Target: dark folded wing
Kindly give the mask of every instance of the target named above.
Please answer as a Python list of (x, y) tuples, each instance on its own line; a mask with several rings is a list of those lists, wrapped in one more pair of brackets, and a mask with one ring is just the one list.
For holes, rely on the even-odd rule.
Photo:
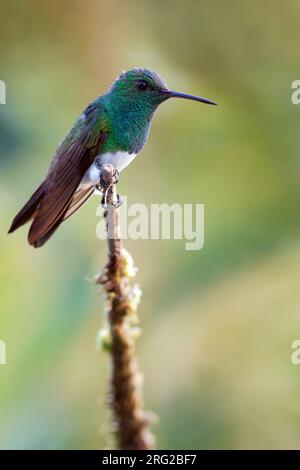
[(58, 149), (57, 154), (50, 168), (48, 175), (48, 185), (47, 190), (38, 207), (32, 224), (28, 236), (29, 243), (37, 246), (39, 239), (43, 237), (56, 226), (66, 213), (76, 191), (85, 173), (93, 162), (106, 138), (106, 134), (105, 121), (99, 103), (90, 106), (77, 121), (67, 137)]
[(79, 209), (89, 197), (93, 194), (95, 190), (95, 186), (89, 186), (91, 187), (87, 187), (77, 190), (74, 195), (68, 207), (66, 212), (63, 216), (63, 220), (65, 221), (67, 219)]

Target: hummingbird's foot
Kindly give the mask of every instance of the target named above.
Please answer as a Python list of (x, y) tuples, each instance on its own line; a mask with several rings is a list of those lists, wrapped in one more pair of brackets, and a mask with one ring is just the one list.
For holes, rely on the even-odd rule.
[(118, 184), (120, 178), (120, 174), (118, 170), (116, 169), (114, 169), (115, 173), (114, 174), (115, 180), (114, 184)]
[[(115, 208), (119, 208), (124, 202), (122, 196), (121, 197), (118, 193), (117, 196), (117, 201), (111, 205)], [(105, 208), (107, 208), (108, 204), (107, 205), (107, 200), (106, 193), (104, 193), (101, 200), (101, 205)]]
[[(113, 185), (117, 184), (119, 180), (119, 171), (114, 168), (114, 174), (113, 172), (114, 181), (110, 183), (108, 187), (103, 177), (102, 172), (100, 173), (99, 184), (100, 186), (103, 190), (103, 196), (101, 202), (102, 206), (107, 209), (107, 202), (108, 194)], [(118, 207), (122, 204), (121, 199), (119, 195), (117, 195), (117, 202), (112, 205), (117, 208)]]
[[(118, 184), (120, 176), (120, 174), (118, 170), (114, 169), (114, 183), (112, 184)], [(105, 189), (106, 185), (106, 184), (103, 178), (102, 173), (100, 173), (99, 186), (103, 189)]]
[(101, 191), (105, 191), (106, 184), (101, 173), (100, 174), (100, 175), (98, 187), (99, 187), (103, 190)]
[(117, 208), (119, 208), (124, 202), (124, 201), (121, 195), (117, 194), (117, 201), (118, 202), (114, 203), (114, 207)]

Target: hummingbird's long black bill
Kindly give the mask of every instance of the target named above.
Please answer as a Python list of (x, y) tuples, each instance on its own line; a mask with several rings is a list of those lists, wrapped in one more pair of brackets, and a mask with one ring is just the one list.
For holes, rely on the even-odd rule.
[(217, 105), (217, 103), (209, 99), (192, 95), (174, 91), (168, 91), (169, 97), (172, 98), (179, 98), (192, 100), (200, 102), (211, 105)]

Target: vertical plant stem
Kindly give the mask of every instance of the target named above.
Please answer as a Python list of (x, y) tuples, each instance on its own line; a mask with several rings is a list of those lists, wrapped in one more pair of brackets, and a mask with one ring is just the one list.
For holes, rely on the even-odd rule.
[(122, 245), (120, 229), (120, 210), (117, 206), (118, 200), (115, 181), (115, 169), (110, 165), (103, 165), (102, 172), (103, 186), (107, 193), (105, 214), (107, 225), (108, 260), (103, 273), (97, 279), (97, 283), (102, 284), (106, 298), (108, 314), (109, 342), (109, 350), (111, 357), (111, 369), (110, 386), (108, 401), (112, 413), (113, 425), (113, 431), (115, 435), (118, 449), (125, 449), (148, 450), (154, 448), (154, 438), (150, 431), (150, 425), (153, 420), (151, 414), (143, 410), (142, 391), (142, 377), (139, 371), (135, 354), (135, 340), (137, 312), (137, 306), (139, 298), (139, 289), (132, 282), (135, 272), (131, 256), (125, 251)]

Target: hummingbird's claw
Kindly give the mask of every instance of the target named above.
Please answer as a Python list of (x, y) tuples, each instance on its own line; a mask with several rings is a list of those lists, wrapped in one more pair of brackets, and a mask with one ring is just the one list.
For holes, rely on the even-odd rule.
[[(111, 205), (115, 208), (119, 208), (123, 203), (124, 202), (122, 196), (121, 197), (118, 193), (117, 196), (117, 201)], [(101, 200), (101, 205), (106, 209), (108, 205), (107, 203), (107, 199), (106, 194), (105, 192)]]
[[(111, 188), (113, 185), (118, 183), (119, 179), (119, 171), (114, 168), (114, 182), (112, 183), (107, 187), (106, 183), (103, 178), (102, 173), (100, 173), (99, 185), (103, 190), (103, 196), (101, 202), (102, 206), (107, 209), (107, 199), (108, 193)], [(120, 207), (120, 206), (123, 202), (120, 197), (121, 196), (117, 195), (117, 202), (112, 205), (115, 207)]]
[(115, 172), (114, 174), (115, 180), (114, 184), (118, 184), (120, 176), (120, 174), (118, 170), (116, 169), (115, 168)]
[(123, 198), (118, 193), (117, 195), (117, 201), (118, 202), (114, 203), (114, 207), (117, 208), (119, 208), (124, 202)]
[[(118, 170), (114, 169), (114, 177), (115, 179), (113, 184), (118, 184), (120, 176), (120, 174)], [(105, 190), (106, 184), (103, 178), (102, 173), (100, 173), (100, 175), (99, 186)]]
[(102, 189), (104, 192), (105, 188), (106, 185), (104, 180), (102, 174), (100, 174), (99, 185)]

